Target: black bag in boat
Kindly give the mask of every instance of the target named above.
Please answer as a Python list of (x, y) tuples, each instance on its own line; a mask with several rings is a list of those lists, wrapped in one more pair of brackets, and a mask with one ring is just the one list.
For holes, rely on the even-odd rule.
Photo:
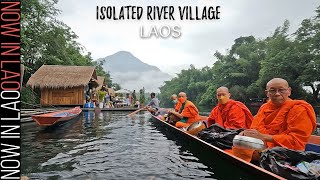
[(310, 172), (305, 173), (296, 168), (296, 165), (303, 161), (307, 162), (311, 162), (315, 160), (319, 160), (320, 158), (320, 153), (317, 153), (309, 151), (297, 151), (284, 148), (280, 147), (274, 147), (274, 148), (263, 151), (260, 158), (260, 165), (261, 167), (278, 175), (287, 179), (320, 179), (319, 174), (317, 175)]
[(235, 135), (237, 135), (245, 129), (239, 129), (235, 130), (229, 129), (225, 129), (218, 125), (219, 124), (214, 124), (209, 127), (199, 132), (198, 137), (199, 135), (199, 138), (221, 149), (231, 149), (233, 144), (233, 139)]

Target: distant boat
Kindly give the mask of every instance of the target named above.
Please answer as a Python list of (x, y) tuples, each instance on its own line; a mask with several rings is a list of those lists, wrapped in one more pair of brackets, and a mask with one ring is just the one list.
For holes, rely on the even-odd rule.
[(82, 111), (82, 110), (79, 105), (76, 107), (71, 109), (65, 110), (56, 111), (51, 113), (37, 115), (33, 115), (32, 118), (35, 122), (36, 121), (39, 126), (51, 126), (59, 123), (68, 121), (78, 116)]
[(266, 103), (267, 99), (266, 101), (266, 98), (250, 98), (248, 104), (248, 106), (253, 107), (259, 107), (263, 104)]

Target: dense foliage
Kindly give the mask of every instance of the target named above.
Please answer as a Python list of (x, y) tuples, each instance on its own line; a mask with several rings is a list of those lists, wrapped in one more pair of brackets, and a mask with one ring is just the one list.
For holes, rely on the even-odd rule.
[(21, 4), (21, 60), (26, 69), (25, 74), (25, 83), (31, 75), (44, 64), (51, 65), (65, 65), (88, 66), (96, 66), (97, 74), (102, 76), (106, 76), (110, 80), (110, 75), (104, 71), (101, 65), (91, 59), (91, 53), (85, 53), (85, 48), (75, 40), (79, 37), (65, 24), (56, 18), (60, 11), (53, 6), (57, 3), (57, 0), (23, 0)]
[[(97, 76), (105, 76), (107, 84), (111, 87), (112, 83), (109, 73), (108, 73), (103, 70), (102, 65), (92, 60), (90, 52), (86, 53), (84, 47), (76, 41), (78, 37), (67, 25), (57, 19), (57, 15), (61, 12), (55, 8), (55, 4), (57, 4), (57, 0), (23, 0), (21, 3), (21, 61), (25, 67), (23, 84), (25, 84), (32, 74), (43, 65), (64, 65), (87, 66), (96, 66)], [(35, 97), (31, 97), (29, 90), (22, 89), (22, 94), (24, 102), (36, 103), (38, 102), (30, 101)]]
[(266, 96), (264, 92), (266, 83), (271, 79), (275, 77), (280, 77), (287, 80), (292, 88), (292, 98), (297, 99), (304, 99), (315, 105), (319, 105), (320, 101), (319, 97), (320, 85), (320, 5), (316, 11), (316, 16), (308, 19), (303, 20), (299, 28), (292, 34), (288, 34), (289, 25), (289, 21), (285, 21), (283, 25), (277, 28), (271, 36), (264, 39), (258, 39), (252, 36), (242, 37), (235, 39), (234, 43), (225, 55), (217, 51), (214, 56), (216, 60), (211, 67), (205, 67), (201, 69), (196, 69), (192, 64), (188, 70), (182, 70), (177, 76), (171, 80), (166, 82), (160, 89), (161, 93), (162, 106), (171, 107), (170, 96), (176, 94), (182, 91), (186, 92), (188, 96), (195, 104), (205, 106), (212, 106), (216, 103), (215, 94), (215, 90), (222, 85), (228, 87), (234, 99), (246, 102), (251, 98), (262, 98)]

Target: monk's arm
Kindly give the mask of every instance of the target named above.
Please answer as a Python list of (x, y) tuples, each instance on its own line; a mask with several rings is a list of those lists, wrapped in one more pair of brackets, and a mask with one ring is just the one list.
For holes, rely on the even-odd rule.
[(282, 133), (278, 135), (273, 135), (274, 142), (276, 145), (289, 148), (291, 149), (300, 150), (304, 150), (306, 144), (313, 130), (313, 124), (306, 110), (302, 109), (300, 109), (304, 107), (299, 107), (301, 108), (296, 108), (296, 111), (294, 111), (288, 115), (287, 122), (287, 126), (288, 126), (287, 130)]
[(182, 115), (175, 111), (170, 111), (171, 114), (173, 114), (179, 118), (182, 119), (184, 117)]
[(263, 140), (265, 142), (274, 142), (273, 136), (268, 134), (263, 134), (258, 131), (259, 130), (253, 129), (249, 129), (245, 130), (238, 135), (242, 135), (256, 138)]
[(198, 113), (198, 112), (194, 106), (186, 106), (180, 115), (183, 117), (187, 117), (187, 118), (191, 117), (195, 117)]
[(174, 109), (175, 109), (176, 112), (180, 112), (179, 111), (181, 107), (181, 103), (177, 102), (177, 104), (176, 104)]
[(215, 116), (214, 115), (215, 111), (215, 107), (211, 112), (208, 118), (208, 126), (210, 126), (215, 123)]
[(245, 124), (246, 118), (244, 111), (241, 109), (242, 108), (236, 105), (234, 105), (230, 108), (229, 113), (229, 123), (230, 121), (229, 125), (231, 125), (236, 128), (242, 128), (247, 126)]
[(269, 104), (266, 104), (262, 105), (259, 109), (258, 113), (254, 116), (254, 118), (250, 127), (250, 129), (255, 129), (264, 134), (267, 134), (267, 131), (264, 125), (261, 125), (260, 122), (263, 121), (264, 117), (264, 111), (266, 107), (266, 105), (267, 105)]

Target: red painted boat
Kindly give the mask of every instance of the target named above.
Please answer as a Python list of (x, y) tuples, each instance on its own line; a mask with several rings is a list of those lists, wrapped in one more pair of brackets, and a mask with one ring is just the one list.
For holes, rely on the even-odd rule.
[(79, 105), (77, 107), (70, 109), (66, 110), (62, 110), (50, 113), (37, 115), (33, 115), (32, 118), (35, 122), (36, 121), (39, 126), (51, 126), (56, 124), (59, 123), (68, 121), (78, 116), (82, 111), (82, 110)]

